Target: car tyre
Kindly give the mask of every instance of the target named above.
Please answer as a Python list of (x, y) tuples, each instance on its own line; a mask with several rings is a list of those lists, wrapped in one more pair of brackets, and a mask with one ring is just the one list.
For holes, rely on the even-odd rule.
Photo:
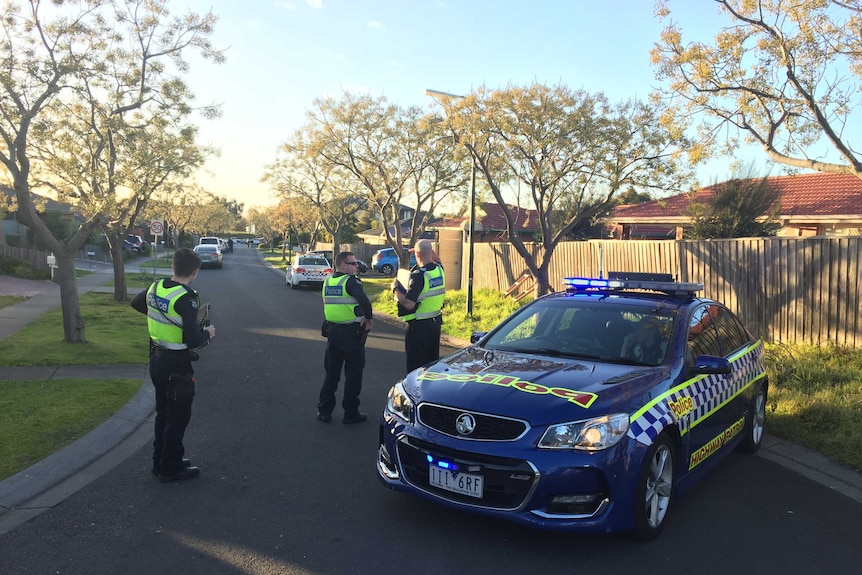
[(644, 541), (652, 540), (660, 534), (666, 522), (667, 515), (670, 510), (674, 492), (675, 470), (675, 456), (672, 441), (666, 433), (661, 433), (649, 448), (640, 472), (636, 489), (634, 521), (635, 525), (632, 534), (636, 539)]
[(761, 385), (757, 390), (752, 400), (748, 415), (746, 419), (743, 441), (738, 445), (738, 450), (744, 453), (754, 453), (759, 449), (763, 439), (765, 423), (766, 400), (767, 398), (765, 385)]
[(298, 288), (298, 286), (296, 282), (292, 282), (290, 283), (291, 289), (295, 289), (294, 290)]
[(390, 276), (394, 273), (394, 267), (389, 264), (385, 264), (381, 266), (380, 271), (383, 275)]

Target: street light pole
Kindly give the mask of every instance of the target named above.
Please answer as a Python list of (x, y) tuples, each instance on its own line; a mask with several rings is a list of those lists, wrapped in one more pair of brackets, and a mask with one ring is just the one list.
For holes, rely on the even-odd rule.
[[(466, 306), (466, 314), (471, 317), (473, 313), (474, 245), (475, 219), (476, 181), (476, 164), (471, 151), (471, 178), (470, 203), (468, 229), (468, 263), (467, 270), (468, 274), (467, 283)], [(430, 89), (426, 89), (425, 94), (432, 97), (442, 104), (445, 111), (447, 103), (451, 100), (464, 98), (461, 96)], [(473, 134), (473, 145), (475, 145), (475, 134)]]
[(466, 312), (468, 316), (472, 317), (473, 311), (473, 281), (474, 259), (474, 243), (475, 221), (476, 179), (476, 164), (471, 151), (471, 185), (470, 200), (469, 223), (468, 265), (468, 278), (466, 302)]

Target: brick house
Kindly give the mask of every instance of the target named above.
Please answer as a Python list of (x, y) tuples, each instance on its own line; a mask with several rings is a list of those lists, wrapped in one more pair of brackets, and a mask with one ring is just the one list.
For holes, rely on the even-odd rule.
[[(778, 189), (781, 208), (778, 216), (782, 226), (777, 235), (783, 237), (828, 236), (862, 236), (862, 179), (849, 175), (816, 173), (773, 177), (767, 178), (768, 185)], [(682, 239), (691, 221), (687, 213), (691, 202), (709, 203), (715, 192), (715, 186), (709, 186), (698, 190), (642, 204), (622, 205), (615, 208), (608, 218), (609, 227), (613, 236), (618, 239)]]

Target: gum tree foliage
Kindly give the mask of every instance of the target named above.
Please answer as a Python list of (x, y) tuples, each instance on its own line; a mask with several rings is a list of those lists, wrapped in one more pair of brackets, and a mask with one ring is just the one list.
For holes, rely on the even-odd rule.
[(681, 122), (699, 121), (700, 144), (696, 149), (707, 155), (715, 144), (722, 152), (732, 154), (742, 137), (746, 142), (759, 144), (773, 161), (790, 167), (862, 177), (862, 165), (858, 148), (860, 92), (862, 71), (862, 0), (714, 0), (723, 29), (710, 41), (683, 41), (683, 31), (674, 20), (668, 2), (661, 0), (656, 3), (656, 14), (666, 25), (651, 55), (657, 78), (670, 83), (664, 94), (672, 103), (671, 113)]
[[(312, 145), (305, 130), (298, 130), (292, 139), (279, 147), (276, 161), (267, 167), (263, 180), (269, 182), (283, 200), (294, 198), (303, 200), (317, 216), (320, 223), (333, 239), (333, 252), (338, 253), (343, 229), (355, 221), (358, 213), (367, 207), (358, 181), (348, 172), (321, 156), (311, 153)], [(288, 227), (281, 227), (282, 231), (288, 231), (293, 227), (289, 220), (281, 219)]]
[[(611, 105), (603, 95), (571, 90), (564, 86), (551, 87), (534, 84), (524, 87), (512, 86), (500, 90), (480, 89), (466, 97), (442, 100), (447, 113), (446, 125), (475, 160), (478, 172), (503, 210), (507, 221), (509, 241), (521, 256), (536, 280), (536, 296), (550, 292), (548, 269), (555, 247), (575, 230), (588, 226), (611, 207), (617, 193), (632, 188), (653, 192), (679, 190), (692, 177), (684, 153), (687, 142), (680, 132), (667, 129), (659, 122), (661, 108), (633, 100)], [(512, 190), (520, 190), (518, 205), (538, 212), (538, 241), (543, 248), (534, 254), (516, 228), (514, 209), (504, 196)]]
[(709, 202), (699, 202), (695, 197), (691, 202), (688, 212), (692, 219), (692, 226), (688, 234), (695, 239), (707, 239), (774, 236), (781, 226), (778, 216), (780, 207), (778, 190), (770, 186), (767, 177), (760, 178), (747, 177), (731, 179), (725, 182), (713, 184), (714, 194)]
[[(419, 239), (437, 208), (451, 194), (464, 191), (467, 172), (456, 156), (456, 147), (451, 138), (440, 132), (441, 119), (427, 116), (417, 107), (404, 108), (388, 103), (385, 97), (356, 96), (345, 93), (341, 100), (327, 98), (315, 100), (305, 131), (308, 145), (307, 153), (321, 158), (349, 176), (348, 188), (361, 191), (361, 198), (367, 208), (376, 212), (381, 219), (387, 243), (399, 254), (403, 245), (413, 245)], [(414, 215), (409, 222), (399, 222), (399, 212), (404, 205), (415, 209)], [(407, 267), (409, 254), (402, 254), (401, 267)]]
[(147, 203), (142, 217), (150, 219), (161, 219), (165, 222), (166, 234), (165, 241), (168, 246), (180, 247), (179, 240), (183, 233), (189, 233), (196, 214), (206, 204), (212, 201), (212, 196), (196, 185), (187, 186), (173, 180), (160, 188)]
[[(199, 49), (205, 57), (219, 57), (207, 42), (216, 18), (212, 14), (171, 16), (162, 3), (151, 0), (59, 0), (49, 3), (33, 0), (5, 4), (0, 22), (0, 135), (3, 141), (0, 157), (16, 194), (20, 216), (57, 257), (65, 341), (86, 342), (75, 280), (75, 256), (90, 235), (117, 217), (115, 192), (133, 179), (109, 148), (122, 149), (120, 133), (133, 126), (148, 104), (188, 101), (190, 96), (177, 76), (169, 74), (163, 62), (168, 59), (179, 73), (187, 70), (181, 54), (189, 48)], [(38, 217), (30, 188), (50, 184), (69, 192), (68, 184), (44, 162), (45, 154), (56, 153), (64, 174), (72, 174), (74, 161), (63, 157), (74, 131), (67, 124), (69, 110), (75, 111), (74, 119), (83, 122), (89, 113), (91, 127), (102, 131), (98, 138), (73, 143), (86, 149), (94, 164), (77, 184), (92, 194), (92, 201), (81, 207), (86, 219), (70, 239), (58, 240)], [(96, 102), (113, 104), (102, 109)]]

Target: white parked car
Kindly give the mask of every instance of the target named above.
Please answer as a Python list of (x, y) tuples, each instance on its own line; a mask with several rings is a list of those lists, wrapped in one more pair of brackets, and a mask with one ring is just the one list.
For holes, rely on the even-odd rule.
[(310, 283), (321, 284), (333, 272), (332, 267), (328, 261), (324, 257), (316, 255), (300, 255), (295, 258), (293, 263), (286, 268), (286, 284), (295, 289), (301, 285)]

